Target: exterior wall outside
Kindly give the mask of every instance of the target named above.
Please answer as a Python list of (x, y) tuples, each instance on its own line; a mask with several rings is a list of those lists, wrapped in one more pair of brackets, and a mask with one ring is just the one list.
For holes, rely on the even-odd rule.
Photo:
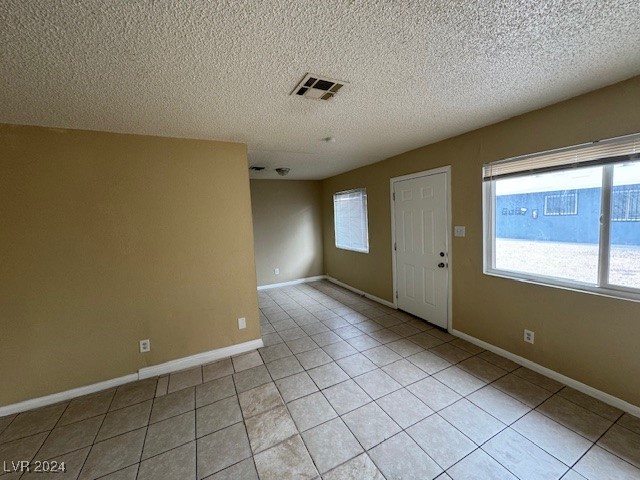
[[(496, 237), (514, 239), (598, 244), (599, 240), (599, 227), (601, 204), (601, 188), (595, 188), (574, 190), (577, 194), (577, 215), (545, 215), (545, 197), (549, 195), (557, 195), (565, 192), (555, 191), (505, 195), (496, 196)], [(640, 221), (613, 221), (611, 232), (611, 244), (616, 245), (640, 245)], [(631, 185), (624, 188), (640, 188), (640, 185)], [(614, 192), (621, 188), (614, 186)]]

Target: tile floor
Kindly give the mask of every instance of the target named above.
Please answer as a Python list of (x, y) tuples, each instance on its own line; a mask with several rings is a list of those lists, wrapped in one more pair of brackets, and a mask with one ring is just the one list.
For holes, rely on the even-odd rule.
[[(205, 479), (413, 479), (640, 479), (640, 420), (415, 319), (322, 281), (312, 284), (262, 291), (259, 295), (264, 348), (201, 367), (135, 383), (22, 414), (0, 418), (0, 450), (1, 480), (26, 479)], [(53, 460), (66, 463), (66, 473), (11, 473), (11, 460)]]

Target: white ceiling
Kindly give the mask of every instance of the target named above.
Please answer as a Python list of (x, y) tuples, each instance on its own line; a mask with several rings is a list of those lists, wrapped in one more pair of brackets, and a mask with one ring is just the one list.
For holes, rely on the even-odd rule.
[[(242, 142), (248, 144), (250, 163), (270, 167), (253, 178), (279, 178), (272, 169), (281, 166), (291, 167), (290, 179), (320, 179), (640, 74), (640, 3), (636, 0), (486, 0), (360, 1), (230, 0), (226, 1), (112, 0), (1, 0), (0, 5), (0, 122)], [(288, 95), (307, 71), (350, 83), (331, 101), (316, 101)], [(321, 141), (333, 135), (335, 144)]]

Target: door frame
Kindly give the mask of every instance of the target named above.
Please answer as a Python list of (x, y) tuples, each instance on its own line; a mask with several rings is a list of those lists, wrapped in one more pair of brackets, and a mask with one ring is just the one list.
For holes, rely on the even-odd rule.
[(444, 173), (446, 176), (445, 182), (446, 188), (445, 199), (446, 203), (445, 207), (446, 231), (445, 239), (447, 247), (448, 257), (448, 274), (447, 297), (447, 330), (452, 331), (452, 273), (451, 269), (452, 261), (452, 248), (451, 237), (452, 227), (451, 204), (451, 165), (446, 166), (406, 175), (390, 178), (390, 191), (389, 195), (391, 210), (391, 241), (393, 287), (392, 297), (395, 308), (398, 309), (397, 288), (397, 252), (394, 247), (396, 242), (395, 219), (395, 204), (393, 196), (394, 190), (394, 183), (407, 180)]

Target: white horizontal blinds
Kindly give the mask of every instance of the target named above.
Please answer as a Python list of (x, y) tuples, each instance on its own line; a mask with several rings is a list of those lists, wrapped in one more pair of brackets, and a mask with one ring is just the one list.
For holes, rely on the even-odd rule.
[(489, 163), (483, 166), (483, 179), (487, 180), (506, 177), (516, 176), (575, 167), (640, 160), (640, 133), (626, 136), (545, 152), (521, 156)]
[(351, 250), (368, 253), (368, 233), (367, 202), (366, 189), (357, 189), (334, 194), (334, 214), (336, 247)]

